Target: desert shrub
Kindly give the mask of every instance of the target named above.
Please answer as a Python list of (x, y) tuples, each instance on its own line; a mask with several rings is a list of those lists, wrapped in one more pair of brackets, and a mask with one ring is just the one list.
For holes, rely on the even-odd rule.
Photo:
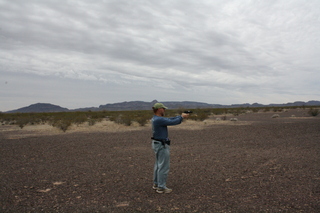
[(118, 124), (122, 124), (128, 126), (130, 126), (131, 125), (133, 120), (133, 116), (127, 113), (122, 113), (124, 114), (118, 114), (120, 115), (110, 117), (110, 120), (113, 121)]
[(102, 112), (95, 112), (90, 114), (89, 117), (92, 119), (96, 119), (96, 121), (103, 121), (101, 120), (107, 116), (107, 112), (105, 111)]
[(120, 124), (127, 126), (131, 126), (132, 122), (132, 120), (128, 118), (124, 117), (121, 117), (118, 121), (117, 123)]
[(69, 112), (63, 112), (61, 113), (56, 113), (52, 114), (52, 115), (49, 121), (49, 124), (56, 128), (60, 129), (65, 132), (69, 127), (70, 126), (71, 126), (74, 121), (74, 114)]
[(133, 120), (133, 116), (129, 114), (124, 114), (122, 115), (120, 120), (121, 124), (123, 124), (127, 126), (130, 126), (131, 125)]
[(108, 117), (109, 121), (111, 121), (115, 122), (116, 120), (116, 116), (113, 115)]
[(310, 108), (308, 112), (309, 115), (313, 116), (317, 116), (319, 114), (319, 110), (318, 109)]
[(70, 127), (72, 123), (71, 124), (71, 120), (67, 119), (63, 119), (59, 120), (55, 120), (57, 121), (52, 125), (55, 127), (62, 130), (63, 132), (67, 132), (65, 131)]
[(147, 124), (147, 119), (144, 117), (140, 116), (136, 118), (136, 120), (139, 124), (141, 126), (145, 126), (146, 122)]
[(119, 115), (111, 117), (114, 119), (112, 119), (115, 123), (120, 124), (122, 123), (122, 115)]
[(165, 116), (168, 117), (173, 117), (177, 115), (177, 114), (181, 114), (183, 112), (180, 108), (180, 110), (171, 110), (167, 109), (165, 112)]
[(211, 112), (212, 114), (219, 115), (220, 113), (221, 112), (217, 109), (212, 109)]
[(21, 117), (17, 119), (16, 122), (16, 123), (21, 129), (29, 123), (29, 118), (27, 117)]
[(272, 111), (275, 112), (282, 112), (283, 110), (283, 108), (279, 107), (276, 107), (272, 108)]
[(234, 110), (236, 111), (232, 111), (232, 114), (235, 116), (239, 116), (240, 112), (239, 110)]
[(259, 108), (252, 108), (252, 110), (251, 108), (252, 112), (256, 113), (257, 112), (259, 111)]
[[(40, 124), (42, 120), (41, 120), (40, 116), (39, 116), (35, 113), (17, 113), (9, 120), (11, 120), (10, 124), (11, 123), (18, 125), (21, 129), (25, 126), (29, 124), (33, 125)], [(13, 121), (15, 122), (12, 122)]]
[(227, 120), (227, 116), (225, 115), (221, 117), (221, 120)]
[(3, 126), (5, 122), (5, 121), (4, 117), (5, 119), (5, 117), (3, 112), (0, 112), (0, 121), (2, 124)]
[(141, 115), (143, 114), (137, 115), (137, 116), (135, 120), (135, 121), (139, 123), (140, 126), (145, 126), (147, 123), (151, 118), (151, 117), (150, 115), (146, 113), (147, 114)]
[(267, 107), (265, 108), (264, 108), (263, 112), (269, 112), (271, 110), (269, 109), (271, 108)]
[(224, 108), (219, 108), (221, 109), (213, 109), (212, 112), (213, 114), (218, 115), (226, 114), (228, 110)]
[(89, 119), (88, 122), (89, 127), (90, 126), (94, 126), (96, 124), (97, 120), (95, 119)]
[(120, 114), (116, 114), (114, 113), (109, 116), (109, 120), (119, 124), (120, 123), (120, 119), (121, 115)]
[(195, 120), (203, 121), (207, 119), (209, 116), (208, 112), (202, 111), (200, 111), (195, 114), (196, 115), (191, 114), (190, 119)]
[(88, 119), (86, 115), (84, 114), (78, 114), (80, 115), (76, 115), (73, 119), (73, 123), (75, 123), (77, 125), (81, 124), (87, 121)]
[[(247, 109), (245, 108), (233, 108), (235, 109), (230, 109), (229, 112), (230, 113), (234, 115), (235, 116), (240, 116), (238, 115), (246, 113)], [(253, 108), (252, 110), (254, 110)]]
[[(139, 123), (140, 126), (145, 126), (147, 123), (152, 117), (152, 111), (148, 110), (142, 110), (140, 111), (128, 111), (110, 112), (107, 117), (108, 117), (109, 120), (114, 122), (118, 124), (121, 124), (127, 126), (131, 126), (132, 122), (134, 121), (138, 123)], [(106, 117), (106, 113), (102, 116)], [(166, 115), (167, 117), (167, 113), (166, 111)]]

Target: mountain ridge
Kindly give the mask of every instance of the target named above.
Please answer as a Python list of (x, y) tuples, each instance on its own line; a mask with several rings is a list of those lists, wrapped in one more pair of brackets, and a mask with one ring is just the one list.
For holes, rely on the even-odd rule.
[(5, 113), (18, 113), (16, 112), (22, 113), (41, 112), (65, 112), (69, 111), (69, 109), (61, 107), (60, 106), (48, 103), (38, 103), (34, 104), (24, 107), (14, 110), (8, 111)]
[[(32, 104), (28, 106), (13, 110), (7, 111), (4, 113), (13, 113), (50, 112), (56, 112), (89, 111), (102, 111), (104, 110), (109, 111), (144, 110), (151, 110), (154, 103), (159, 102), (156, 100), (150, 102), (140, 101), (128, 101), (109, 104), (101, 105), (98, 107), (87, 107), (83, 108), (71, 109), (66, 108), (56, 105), (48, 103), (40, 103)], [(202, 108), (227, 108), (250, 107), (278, 107), (301, 106), (320, 106), (320, 101), (312, 100), (307, 102), (300, 101), (290, 102), (282, 104), (271, 104), (265, 105), (257, 103), (249, 104), (250, 103), (238, 104), (225, 105), (217, 104), (210, 104), (202, 102), (186, 101), (160, 101), (170, 109), (187, 108), (191, 109)]]

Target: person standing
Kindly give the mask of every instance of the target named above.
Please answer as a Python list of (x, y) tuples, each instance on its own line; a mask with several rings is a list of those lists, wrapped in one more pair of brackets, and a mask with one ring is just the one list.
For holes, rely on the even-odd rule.
[(155, 189), (157, 193), (171, 193), (172, 189), (167, 188), (166, 183), (169, 171), (170, 163), (170, 140), (168, 137), (168, 131), (167, 126), (176, 125), (180, 124), (184, 118), (187, 118), (190, 114), (184, 113), (178, 116), (168, 118), (164, 117), (166, 108), (162, 103), (157, 103), (152, 107), (153, 109), (154, 115), (151, 121), (152, 125), (152, 130), (153, 134), (152, 141), (152, 149), (154, 150), (156, 159), (155, 160), (153, 180), (154, 184), (152, 189)]

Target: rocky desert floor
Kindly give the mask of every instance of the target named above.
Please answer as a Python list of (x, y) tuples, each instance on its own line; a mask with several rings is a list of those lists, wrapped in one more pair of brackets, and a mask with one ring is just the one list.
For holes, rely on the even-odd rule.
[[(105, 121), (92, 126), (82, 125), (73, 127), (65, 133), (47, 125), (19, 127), (4, 125), (0, 127), (0, 212), (309, 212), (320, 212), (320, 116), (312, 117), (307, 114), (307, 110), (298, 109), (282, 112), (267, 112), (249, 113), (236, 116), (239, 121), (229, 121), (234, 115), (227, 115), (227, 120), (216, 121), (217, 116), (212, 117), (203, 122), (185, 121), (180, 126), (168, 127), (171, 140), (171, 167), (167, 185), (174, 190), (171, 194), (157, 194), (152, 188), (152, 178), (154, 159), (154, 154), (151, 148), (151, 134), (150, 125), (143, 127), (136, 125), (126, 127)], [(270, 118), (275, 114), (279, 114), (279, 118)]]

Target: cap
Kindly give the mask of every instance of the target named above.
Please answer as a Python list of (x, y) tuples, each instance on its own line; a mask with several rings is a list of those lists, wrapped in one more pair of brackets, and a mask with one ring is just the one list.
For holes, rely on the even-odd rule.
[(169, 109), (161, 103), (156, 103), (155, 105), (154, 103), (153, 109), (161, 109), (159, 108)]

